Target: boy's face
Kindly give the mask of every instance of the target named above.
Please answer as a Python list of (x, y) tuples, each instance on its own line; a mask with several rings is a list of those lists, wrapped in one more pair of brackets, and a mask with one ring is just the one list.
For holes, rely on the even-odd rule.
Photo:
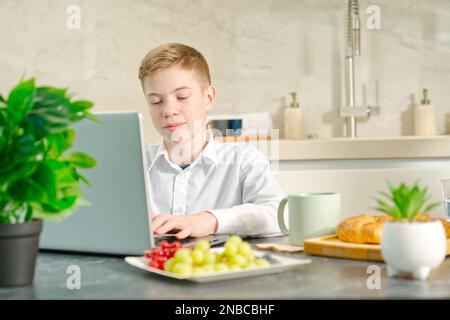
[(201, 129), (206, 128), (206, 115), (208, 111), (212, 109), (213, 103), (215, 99), (215, 89), (211, 86), (205, 85), (198, 74), (192, 70), (187, 70), (177, 65), (171, 67), (159, 70), (151, 76), (144, 77), (143, 82), (143, 88), (149, 107), (151, 117), (154, 126), (167, 143), (173, 143), (172, 138), (174, 134), (188, 134), (191, 139), (199, 128), (200, 120), (202, 124)]

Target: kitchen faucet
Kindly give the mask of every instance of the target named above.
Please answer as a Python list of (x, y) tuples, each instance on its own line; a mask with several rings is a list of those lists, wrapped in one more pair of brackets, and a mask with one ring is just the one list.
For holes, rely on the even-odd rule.
[[(367, 117), (381, 113), (377, 102), (377, 106), (357, 106), (355, 100), (355, 74), (354, 70), (355, 66), (355, 57), (360, 55), (360, 29), (359, 4), (359, 0), (347, 0), (347, 38), (345, 62), (345, 68), (346, 72), (345, 76), (346, 82), (346, 105), (340, 108), (339, 116), (346, 119), (346, 136), (353, 138), (357, 137), (357, 117)], [(378, 92), (376, 92), (377, 101), (378, 99)]]

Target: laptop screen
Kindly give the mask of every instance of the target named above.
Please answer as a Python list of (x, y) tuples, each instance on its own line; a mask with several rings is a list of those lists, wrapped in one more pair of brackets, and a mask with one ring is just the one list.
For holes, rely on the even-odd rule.
[(73, 151), (82, 151), (90, 154), (99, 162), (95, 168), (79, 171), (91, 182), (91, 188), (83, 184), (84, 198), (89, 202), (91, 206), (80, 206), (72, 216), (61, 222), (45, 221), (42, 235), (40, 241), (40, 248), (57, 250), (101, 253), (141, 255), (152, 246), (150, 234), (149, 219), (149, 196), (146, 170), (147, 166), (144, 150), (144, 144), (142, 122), (142, 114), (134, 112), (129, 113), (109, 113), (95, 114), (101, 123), (86, 120), (76, 124), (74, 128), (76, 132)]

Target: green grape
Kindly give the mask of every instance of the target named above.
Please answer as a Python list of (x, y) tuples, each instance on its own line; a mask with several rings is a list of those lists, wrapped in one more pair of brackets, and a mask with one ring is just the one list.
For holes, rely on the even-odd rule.
[(239, 254), (247, 258), (247, 260), (252, 261), (256, 260), (255, 259), (254, 253), (253, 253), (252, 249), (247, 247), (248, 246), (243, 246), (245, 247), (239, 247), (237, 254)]
[(241, 267), (235, 264), (228, 264), (229, 271), (230, 270), (237, 270), (241, 269)]
[(243, 267), (246, 268), (256, 268), (257, 266), (255, 262), (254, 261), (250, 261)]
[(210, 248), (210, 243), (208, 241), (204, 240), (199, 240), (195, 245), (194, 249), (197, 249), (203, 251), (203, 252), (207, 252)]
[(194, 264), (198, 265), (202, 264), (205, 257), (205, 253), (201, 250), (199, 249), (195, 249), (191, 252), (191, 256)]
[(192, 275), (193, 269), (192, 265), (188, 263), (182, 262), (178, 262), (173, 265), (172, 270), (173, 273), (183, 276), (188, 276)]
[(228, 260), (229, 260), (227, 256), (226, 255), (222, 255), (222, 257), (220, 261), (219, 262), (219, 263), (223, 263), (228, 264)]
[(241, 243), (242, 242), (242, 238), (240, 236), (236, 235), (232, 235), (232, 236), (229, 237), (231, 238), (228, 238), (225, 244), (225, 247), (227, 243), (232, 244), (230, 243), (235, 244), (237, 245)]
[(224, 254), (228, 257), (234, 256), (237, 252), (238, 248), (236, 244), (230, 243), (226, 243), (224, 247)]
[(265, 259), (257, 259), (256, 258), (255, 263), (257, 266), (258, 267), (266, 267), (270, 266), (270, 263)]
[(249, 261), (254, 261), (255, 259), (254, 253), (252, 252), (247, 253), (246, 255), (244, 255), (248, 260)]
[(177, 250), (174, 256), (174, 258), (177, 262), (181, 262), (191, 264), (193, 263), (193, 260), (191, 256), (191, 250), (187, 249), (181, 249)]
[(232, 265), (236, 265), (240, 267), (242, 267), (246, 265), (248, 261), (246, 257), (242, 256), (243, 255), (236, 254), (236, 255), (229, 257), (229, 263)]
[(201, 266), (195, 266), (197, 267), (193, 267), (193, 271), (192, 274), (195, 275), (202, 275), (208, 272), (205, 272), (203, 267)]
[(218, 262), (225, 262), (227, 259), (228, 258), (226, 254), (225, 255), (225, 250), (221, 252), (220, 255), (220, 261)]
[(247, 242), (243, 242), (238, 245), (238, 254), (240, 254), (244, 256), (246, 256), (250, 253), (252, 253), (252, 250), (251, 245)]
[(212, 265), (206, 265), (202, 266), (202, 268), (205, 273), (209, 273), (214, 272), (214, 266)]
[(224, 263), (218, 263), (214, 266), (214, 270), (218, 272), (222, 272), (227, 271), (229, 270), (228, 266)]
[(216, 263), (216, 255), (214, 253), (208, 252), (204, 254), (203, 264), (206, 265), (211, 265)]
[(171, 272), (174, 264), (176, 263), (175, 259), (172, 258), (170, 259), (165, 262), (163, 267), (165, 271)]
[(216, 261), (214, 262), (218, 263), (221, 263), (223, 258), (223, 255), (221, 253), (217, 252), (215, 253), (214, 253)]

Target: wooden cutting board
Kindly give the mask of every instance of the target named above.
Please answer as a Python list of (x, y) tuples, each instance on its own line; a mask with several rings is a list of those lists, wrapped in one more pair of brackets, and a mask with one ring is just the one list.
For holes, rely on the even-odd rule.
[[(379, 261), (383, 261), (381, 253), (381, 246), (374, 244), (361, 244), (344, 242), (338, 239), (336, 235), (330, 235), (321, 237), (308, 239), (304, 241), (304, 252), (308, 254), (322, 256), (360, 260)], [(450, 255), (450, 237), (447, 240), (447, 247), (446, 256)]]

